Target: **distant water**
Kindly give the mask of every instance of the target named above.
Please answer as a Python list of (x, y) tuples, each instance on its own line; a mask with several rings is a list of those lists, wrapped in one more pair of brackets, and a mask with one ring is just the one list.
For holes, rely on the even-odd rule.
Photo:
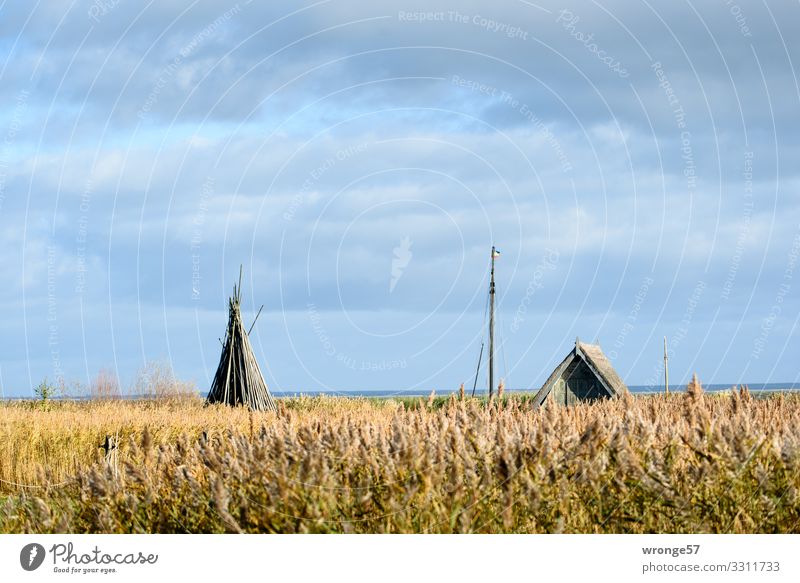
[[(321, 395), (351, 397), (427, 397), (433, 389), (420, 390), (347, 390), (337, 391), (325, 390), (319, 391), (315, 390), (301, 391), (273, 391), (272, 394), (277, 397), (317, 396)], [(800, 383), (756, 383), (747, 385), (751, 392), (783, 392), (800, 391)], [(631, 392), (637, 394), (649, 394), (663, 392), (663, 386), (632, 385), (628, 387)], [(729, 390), (733, 384), (710, 384), (703, 386), (704, 391), (712, 393)], [(506, 389), (506, 392), (518, 394), (535, 394), (539, 388), (531, 389)], [(458, 390), (446, 390), (436, 389), (435, 393), (440, 396), (458, 393)], [(670, 392), (680, 392), (685, 391), (686, 385), (670, 386)], [(486, 394), (486, 389), (476, 391), (476, 396)], [(471, 390), (467, 390), (468, 395)]]
[[(401, 397), (427, 397), (433, 389), (397, 390), (344, 390), (340, 391), (328, 390), (312, 390), (285, 391), (273, 390), (272, 394), (278, 398), (288, 398), (302, 396), (335, 396), (352, 398), (365, 397), (382, 398)], [(752, 383), (747, 385), (751, 392), (787, 392), (800, 391), (800, 383)], [(663, 392), (663, 386), (630, 385), (629, 390), (635, 394), (650, 394)], [(711, 384), (702, 386), (704, 390), (711, 393), (729, 390), (734, 385), (728, 384)], [(538, 391), (538, 387), (533, 389), (506, 389), (507, 393), (522, 394), (534, 394)], [(458, 393), (458, 390), (444, 389), (435, 389), (436, 396), (445, 396)], [(56, 400), (72, 400), (77, 401), (90, 400), (90, 397), (56, 397)], [(5, 400), (31, 400), (33, 396), (14, 396), (5, 398)], [(670, 386), (670, 392), (681, 392), (685, 390), (685, 385)], [(121, 399), (132, 400), (143, 398), (139, 395), (124, 395)], [(477, 389), (476, 396), (482, 396), (486, 394), (486, 390)]]

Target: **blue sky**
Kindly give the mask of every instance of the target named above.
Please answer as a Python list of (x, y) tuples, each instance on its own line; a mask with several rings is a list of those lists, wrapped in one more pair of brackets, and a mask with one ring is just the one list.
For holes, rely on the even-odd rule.
[(670, 378), (683, 383), (695, 370), (706, 383), (798, 382), (800, 221), (798, 179), (800, 5), (786, 3), (686, 2), (351, 2), (325, 1), (276, 6), (253, 3), (97, 1), (2, 3), (0, 18), (0, 235), (3, 247), (0, 313), (4, 326), (0, 379), (3, 395), (26, 395), (45, 377), (87, 384), (102, 367), (115, 372), (125, 388), (147, 361), (166, 361), (205, 392), (215, 371), (226, 320), (226, 300), (243, 264), (246, 321), (265, 306), (252, 338), (269, 386), (279, 390), (452, 390), (472, 378), (483, 335), (489, 252), (494, 243), (504, 252), (498, 264), (498, 368), (511, 388), (537, 388), (578, 337), (600, 343), (628, 384), (660, 384), (662, 337), (670, 341)]

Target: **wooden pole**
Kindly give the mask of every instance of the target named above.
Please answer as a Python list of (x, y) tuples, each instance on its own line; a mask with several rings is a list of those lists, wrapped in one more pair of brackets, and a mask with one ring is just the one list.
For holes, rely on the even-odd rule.
[(262, 305), (259, 310), (249, 330), (247, 334), (249, 337), (251, 333), (263, 309), (264, 305)]
[(107, 434), (105, 437), (104, 443), (99, 446), (103, 450), (106, 463), (112, 470), (116, 479), (117, 475), (117, 463), (118, 435), (115, 437)]
[(495, 270), (495, 256), (496, 250), (493, 245), (491, 255), (491, 267), (490, 288), (489, 292), (490, 296), (490, 313), (489, 336), (489, 397), (492, 397), (494, 390), (494, 317), (495, 295), (495, 282), (494, 278)]
[(477, 368), (471, 396), (474, 397), (479, 375), (484, 347), (484, 343), (482, 342), (479, 356)]
[(669, 394), (669, 387), (668, 364), (667, 341), (666, 336), (664, 336), (664, 352), (663, 356), (664, 360), (665, 388), (665, 394)]

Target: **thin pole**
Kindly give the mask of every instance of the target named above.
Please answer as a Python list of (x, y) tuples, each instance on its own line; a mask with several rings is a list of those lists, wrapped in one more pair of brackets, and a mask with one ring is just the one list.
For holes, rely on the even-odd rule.
[(495, 295), (495, 282), (494, 278), (495, 270), (495, 248), (493, 245), (491, 255), (491, 271), (489, 295), (490, 295), (490, 313), (489, 336), (489, 397), (492, 397), (494, 389), (494, 317)]
[(479, 356), (477, 368), (474, 382), (472, 392), (472, 397), (474, 397), (479, 374), (481, 365), (482, 356), (484, 348), (484, 343), (482, 342)]
[(663, 359), (664, 357), (665, 380), (665, 394), (669, 394), (668, 358), (667, 347), (667, 340), (665, 335), (664, 338), (664, 352)]
[(251, 333), (263, 309), (264, 305), (262, 305), (257, 314), (255, 318), (253, 323), (248, 331), (247, 335), (249, 336)]

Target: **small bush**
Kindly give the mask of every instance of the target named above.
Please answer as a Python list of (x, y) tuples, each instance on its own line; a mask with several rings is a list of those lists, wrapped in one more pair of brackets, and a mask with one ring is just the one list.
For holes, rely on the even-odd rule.
[(47, 405), (49, 401), (56, 397), (58, 393), (58, 389), (55, 385), (51, 385), (46, 378), (33, 390), (36, 397), (43, 405)]

